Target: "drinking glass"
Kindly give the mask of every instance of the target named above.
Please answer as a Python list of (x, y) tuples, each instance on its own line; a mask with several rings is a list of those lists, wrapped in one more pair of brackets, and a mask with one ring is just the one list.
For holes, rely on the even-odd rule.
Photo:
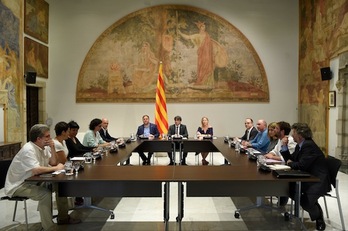
[(262, 155), (258, 155), (257, 158), (257, 166), (260, 167), (261, 165), (265, 165), (266, 163), (265, 157)]
[(95, 155), (94, 153), (92, 156), (93, 161), (94, 165), (96, 163), (96, 159), (97, 159), (99, 155), (97, 154)]
[(92, 161), (92, 153), (88, 152), (89, 153), (85, 153), (83, 156), (85, 157), (85, 163), (91, 163)]
[(235, 145), (235, 151), (238, 152), (240, 151), (240, 143), (237, 141)]
[(80, 164), (81, 166), (80, 162), (74, 162), (73, 166), (75, 170), (75, 174), (77, 177), (78, 173), (79, 169), (80, 169)]
[(65, 175), (72, 175), (73, 173), (73, 169), (74, 171), (72, 161), (66, 161), (64, 165)]
[(132, 140), (136, 140), (135, 139), (134, 133), (131, 133), (130, 135), (130, 139)]

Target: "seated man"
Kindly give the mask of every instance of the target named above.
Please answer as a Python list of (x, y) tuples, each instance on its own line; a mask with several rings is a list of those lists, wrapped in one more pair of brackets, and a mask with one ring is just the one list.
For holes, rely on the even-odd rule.
[(289, 123), (282, 121), (281, 121), (277, 123), (278, 133), (278, 138), (279, 136), (278, 142), (274, 148), (268, 153), (264, 155), (266, 158), (271, 159), (282, 161), (284, 161), (284, 159), (282, 155), (281, 156), (281, 151), (285, 152), (286, 151), (288, 150), (291, 155), (295, 150), (296, 144), (296, 143), (291, 135), (289, 135), (291, 130), (291, 127)]
[[(251, 140), (255, 138), (258, 132), (258, 130), (254, 127), (253, 123), (253, 119), (251, 118), (246, 118), (245, 121), (245, 127), (246, 129), (244, 135), (241, 137), (235, 137), (232, 139), (236, 142), (242, 142)], [(227, 160), (225, 158), (224, 163), (225, 165), (229, 164)]]
[(245, 121), (245, 127), (246, 129), (244, 135), (241, 137), (236, 137), (236, 138), (241, 140), (241, 142), (244, 141), (249, 141), (255, 138), (258, 132), (258, 130), (254, 127), (252, 118), (246, 118)]
[[(30, 182), (25, 182), (26, 179), (32, 176), (56, 171), (64, 169), (64, 165), (58, 162), (57, 156), (54, 143), (50, 136), (50, 130), (48, 126), (43, 124), (36, 124), (29, 130), (29, 142), (27, 142), (15, 156), (8, 170), (5, 185), (5, 194), (11, 197), (14, 196), (27, 197), (38, 202), (38, 207), (41, 219), (41, 223), (44, 230), (53, 230), (57, 229), (52, 220), (52, 210), (51, 206), (52, 200), (52, 195), (51, 190), (47, 188), (44, 184), (38, 184)], [(78, 219), (74, 219), (68, 215), (68, 203), (66, 197), (59, 197), (56, 192), (56, 198), (58, 210), (58, 216), (57, 220), (58, 224), (76, 224), (82, 221)], [(53, 189), (57, 191), (57, 185), (53, 183)]]
[[(181, 124), (182, 118), (179, 116), (175, 116), (174, 119), (174, 124), (169, 127), (168, 133), (168, 137), (175, 136), (175, 137), (188, 138), (188, 133), (186, 125)], [(184, 152), (181, 161), (181, 165), (187, 165), (186, 162), (187, 152)], [(170, 152), (168, 152), (168, 156), (170, 160), (169, 166), (170, 165), (174, 165), (173, 154)], [(176, 147), (176, 149), (179, 149), (179, 143), (175, 143)]]
[(261, 152), (261, 153), (265, 153), (270, 142), (268, 135), (267, 123), (265, 120), (261, 119), (259, 121), (258, 119), (257, 125), (258, 133), (255, 138), (249, 141), (245, 141), (241, 144), (247, 148), (253, 148)]
[[(278, 122), (277, 121), (278, 138), (279, 136), (278, 142), (274, 148), (268, 153), (263, 156), (268, 159), (272, 159), (285, 162), (283, 156), (281, 155), (281, 151), (286, 152), (284, 151), (289, 151), (290, 155), (291, 154), (295, 151), (296, 143), (293, 138), (293, 137), (289, 135), (291, 130), (291, 127), (289, 123), (282, 121)], [(286, 205), (288, 201), (288, 197), (279, 197), (279, 206), (284, 206)]]
[(104, 141), (108, 142), (115, 141), (118, 139), (116, 138), (111, 136), (108, 132), (108, 127), (109, 123), (108, 119), (104, 118), (102, 119), (102, 123), (101, 125), (102, 127), (100, 131), (99, 130), (100, 135)]
[[(159, 132), (157, 126), (149, 121), (149, 116), (144, 114), (142, 118), (143, 124), (138, 127), (136, 135), (139, 139), (141, 136), (142, 138), (146, 138), (151, 139), (160, 137), (159, 136)], [(139, 154), (143, 162), (143, 165), (150, 165), (151, 158), (153, 154), (153, 152), (149, 152), (147, 158), (143, 152), (139, 152)]]
[[(292, 136), (297, 144), (294, 152), (291, 156), (289, 150), (282, 152), (281, 153), (288, 166), (295, 170), (300, 170), (305, 171), (316, 177), (320, 178), (320, 182), (306, 182), (301, 184), (301, 195), (300, 204), (304, 210), (308, 212), (312, 221), (316, 219), (316, 230), (325, 230), (326, 226), (323, 216), (323, 212), (318, 202), (319, 198), (330, 190), (329, 173), (325, 157), (322, 151), (312, 139), (312, 132), (308, 125), (304, 123), (296, 123), (292, 125)], [(290, 197), (294, 199), (295, 193), (295, 187), (294, 183), (291, 183), (290, 188)]]

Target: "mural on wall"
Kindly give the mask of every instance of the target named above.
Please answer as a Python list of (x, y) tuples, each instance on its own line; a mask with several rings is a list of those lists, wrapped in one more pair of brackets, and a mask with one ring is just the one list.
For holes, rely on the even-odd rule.
[(248, 40), (238, 29), (222, 18), (205, 10), (187, 6), (167, 5), (161, 5), (140, 10), (128, 15), (115, 23), (100, 35), (89, 51), (80, 70), (77, 86), (76, 97), (76, 102), (154, 102), (159, 63), (162, 61), (166, 92), (167, 102), (202, 102), (206, 101), (227, 102), (269, 102), (268, 82), (263, 65), (255, 50)]
[(26, 37), (24, 39), (24, 70), (25, 72), (30, 71), (35, 71), (37, 74), (37, 76), (48, 78), (48, 47), (45, 46)]
[(49, 5), (46, 1), (42, 0), (25, 0), (25, 7), (24, 32), (29, 35), (43, 42), (48, 43), (48, 23)]
[(327, 117), (326, 115), (328, 106), (327, 101), (329, 82), (321, 80), (320, 68), (329, 66), (330, 59), (348, 50), (348, 0), (319, 0), (317, 1), (299, 1), (300, 5), (300, 16), (301, 22), (300, 29), (299, 74), (300, 99), (299, 106), (299, 121), (308, 123), (313, 131), (313, 135), (315, 140), (322, 149), (326, 152), (326, 131)]
[(21, 67), (22, 63), (20, 60), (21, 48), (22, 44), (20, 38), (22, 38), (21, 27), (21, 9), (20, 0), (1, 0), (0, 3), (0, 77), (0, 92), (7, 95), (7, 109), (8, 117), (7, 126), (8, 130), (7, 133), (8, 141), (17, 141), (21, 140), (22, 124), (21, 114), (22, 110), (20, 102), (21, 98), (21, 90), (23, 78)]

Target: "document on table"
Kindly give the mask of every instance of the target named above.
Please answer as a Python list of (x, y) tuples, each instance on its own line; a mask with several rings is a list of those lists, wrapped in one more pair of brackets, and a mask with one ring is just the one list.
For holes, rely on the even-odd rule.
[(82, 161), (86, 159), (83, 157), (74, 157), (69, 160), (74, 161)]
[(266, 164), (270, 165), (271, 164), (278, 164), (285, 163), (281, 160), (270, 159), (266, 158)]
[(280, 164), (276, 164), (268, 166), (273, 170), (286, 170), (291, 169), (291, 167), (286, 165)]

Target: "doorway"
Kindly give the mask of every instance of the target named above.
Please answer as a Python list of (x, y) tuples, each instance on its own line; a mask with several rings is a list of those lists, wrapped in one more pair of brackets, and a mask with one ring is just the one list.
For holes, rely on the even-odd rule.
[(26, 96), (27, 112), (26, 116), (27, 126), (27, 141), (29, 141), (29, 132), (31, 127), (36, 124), (39, 123), (39, 89), (38, 87), (28, 86), (26, 88)]

